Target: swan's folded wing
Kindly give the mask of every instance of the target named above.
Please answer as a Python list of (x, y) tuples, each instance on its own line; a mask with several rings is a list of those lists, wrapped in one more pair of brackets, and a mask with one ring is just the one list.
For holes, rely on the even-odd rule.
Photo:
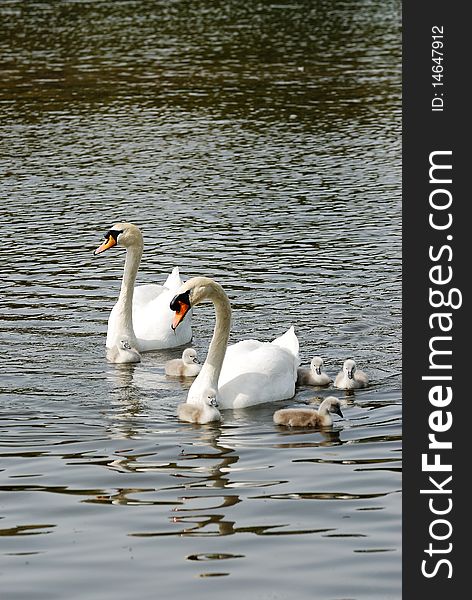
[(162, 285), (154, 284), (149, 284), (145, 285), (141, 285), (134, 288), (133, 303), (133, 310), (139, 309), (138, 310), (145, 306), (154, 300), (163, 293), (166, 289)]
[(229, 346), (225, 356), (219, 380), (219, 400), (222, 408), (241, 408), (247, 406), (290, 398), (294, 395), (298, 359), (288, 350), (273, 344), (254, 340), (246, 340)]
[(183, 281), (180, 276), (179, 269), (176, 265), (165, 281), (164, 286), (170, 290), (175, 291), (179, 289), (183, 283)]
[(271, 343), (282, 348), (289, 350), (294, 356), (298, 358), (299, 354), (299, 342), (297, 337), (295, 333), (294, 326), (291, 326), (283, 335), (276, 338)]
[(252, 339), (248, 339), (229, 345), (227, 348), (225, 357), (227, 356), (231, 356), (233, 360), (239, 360), (239, 357), (246, 357), (248, 353), (252, 352), (258, 349), (267, 343)]
[(179, 288), (183, 283), (179, 273), (179, 267), (174, 267), (174, 268), (165, 281), (164, 285), (154, 284), (139, 285), (134, 288), (133, 308), (139, 307), (143, 307), (151, 302), (155, 301), (159, 296), (165, 292), (171, 291), (173, 292)]
[(295, 335), (292, 326), (285, 334), (270, 343), (252, 339), (244, 340), (228, 346), (223, 363), (220, 378), (220, 383), (231, 378), (231, 374), (235, 375), (236, 373), (256, 371), (266, 373), (270, 373), (277, 372), (284, 365), (290, 365), (290, 369), (293, 370), (293, 377), (295, 382), (297, 377), (297, 369), (301, 363), (298, 354), (298, 340)]

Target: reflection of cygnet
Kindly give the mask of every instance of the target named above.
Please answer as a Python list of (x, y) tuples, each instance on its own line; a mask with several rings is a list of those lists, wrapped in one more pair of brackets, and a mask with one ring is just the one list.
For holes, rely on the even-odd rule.
[(324, 386), (329, 384), (332, 380), (326, 373), (321, 370), (323, 365), (323, 358), (316, 356), (311, 360), (310, 369), (298, 368), (297, 373), (297, 385), (309, 385)]
[(189, 422), (203, 424), (221, 420), (221, 415), (217, 407), (216, 392), (214, 389), (209, 389), (203, 396), (203, 400), (197, 404), (181, 403), (177, 408), (178, 419)]
[(110, 362), (117, 363), (136, 363), (142, 361), (139, 353), (136, 349), (132, 347), (128, 340), (124, 339), (120, 339), (112, 348), (107, 349), (107, 358)]
[(340, 401), (335, 397), (331, 396), (323, 400), (318, 411), (313, 409), (298, 408), (280, 409), (274, 413), (273, 418), (275, 424), (293, 427), (327, 427), (332, 425), (332, 420), (330, 412), (335, 413), (344, 418), (340, 408)]
[(184, 350), (181, 359), (175, 359), (167, 361), (165, 365), (165, 371), (167, 375), (183, 377), (195, 377), (200, 371), (202, 367), (198, 360), (196, 351), (192, 348), (188, 348)]
[(347, 389), (347, 390), (365, 387), (368, 383), (368, 376), (363, 371), (357, 370), (355, 361), (351, 359), (344, 361), (343, 370), (339, 372), (335, 379), (334, 386), (340, 389)]

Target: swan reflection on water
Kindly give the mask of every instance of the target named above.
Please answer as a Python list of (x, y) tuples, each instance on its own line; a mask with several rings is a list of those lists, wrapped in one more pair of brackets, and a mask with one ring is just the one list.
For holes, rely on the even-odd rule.
[[(261, 536), (308, 535), (331, 536), (362, 536), (360, 532), (352, 532), (320, 518), (314, 520), (307, 504), (303, 519), (297, 525), (278, 516), (270, 517), (270, 511), (263, 517), (257, 502), (340, 500), (346, 502), (361, 501), (367, 510), (369, 499), (381, 498), (384, 494), (320, 489), (312, 483), (307, 489), (294, 487), (285, 476), (284, 457), (293, 468), (299, 463), (311, 464), (314, 469), (322, 468), (327, 463), (340, 466), (345, 464), (341, 454), (333, 449), (350, 443), (357, 419), (365, 419), (371, 407), (349, 403), (354, 412), (354, 424), (338, 420), (329, 428), (281, 428), (273, 424), (274, 403), (223, 412), (226, 421), (206, 424), (179, 423), (176, 414), (176, 406), (185, 396), (185, 386), (168, 381), (161, 368), (141, 365), (107, 365), (107, 375), (118, 410), (110, 412), (112, 434), (128, 438), (132, 447), (121, 453), (117, 452), (107, 461), (106, 468), (126, 473), (141, 473), (154, 476), (148, 488), (126, 487), (109, 491), (103, 490), (94, 497), (89, 497), (86, 502), (153, 505), (168, 507), (166, 516), (150, 526), (149, 521), (127, 533), (130, 537), (145, 538), (172, 536), (204, 538), (245, 534)], [(157, 446), (146, 444), (147, 451), (139, 451), (137, 444), (151, 431), (156, 434)], [(167, 385), (165, 403), (160, 403), (159, 385)], [(379, 459), (371, 458), (372, 468), (393, 469), (394, 465), (376, 465)], [(268, 447), (283, 453), (270, 460), (265, 451)], [(185, 560), (205, 554), (203, 549)], [(242, 504), (247, 507), (241, 512), (233, 508)], [(216, 554), (212, 560), (220, 560)]]

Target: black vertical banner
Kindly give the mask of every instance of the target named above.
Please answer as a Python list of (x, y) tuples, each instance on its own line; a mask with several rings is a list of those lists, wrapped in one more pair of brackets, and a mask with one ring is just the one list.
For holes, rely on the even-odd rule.
[(470, 22), (466, 16), (467, 3), (407, 0), (403, 5), (403, 347), (403, 363), (405, 390), (403, 398), (404, 451), (403, 544), (403, 598), (443, 599), (468, 593), (465, 579), (466, 543), (470, 528), (470, 516), (464, 510), (468, 501), (469, 459), (466, 444), (472, 437), (470, 411), (470, 388), (466, 386), (466, 377), (472, 377), (471, 350), (466, 346), (471, 334), (470, 307), (465, 278), (471, 272), (468, 221), (471, 193), (466, 187), (472, 171), (468, 164), (471, 156), (468, 139), (471, 131), (470, 104), (468, 97), (470, 66)]

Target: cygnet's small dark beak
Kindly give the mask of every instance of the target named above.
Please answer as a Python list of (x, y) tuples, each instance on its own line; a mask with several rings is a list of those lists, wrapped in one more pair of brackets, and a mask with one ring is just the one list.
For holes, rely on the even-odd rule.
[(334, 410), (334, 412), (340, 416), (341, 418), (345, 418), (343, 416), (343, 414), (339, 406), (336, 406)]
[(316, 367), (316, 373), (317, 375), (321, 375), (321, 367)]
[(353, 370), (348, 370), (347, 374), (349, 379), (353, 379)]

